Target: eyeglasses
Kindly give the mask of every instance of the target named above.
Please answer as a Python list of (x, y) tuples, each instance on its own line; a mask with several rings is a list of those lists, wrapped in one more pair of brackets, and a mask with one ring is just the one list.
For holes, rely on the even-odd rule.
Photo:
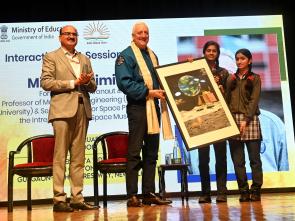
[(63, 35), (68, 36), (72, 35), (76, 37), (78, 36), (78, 33), (72, 32), (64, 32), (60, 34)]

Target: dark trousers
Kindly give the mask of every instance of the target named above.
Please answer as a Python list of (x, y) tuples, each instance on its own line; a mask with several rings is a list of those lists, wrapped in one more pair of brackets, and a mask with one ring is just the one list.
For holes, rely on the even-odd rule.
[[(127, 170), (126, 177), (126, 184), (127, 192), (128, 196), (136, 195), (138, 191), (138, 172), (142, 167), (142, 194), (155, 193), (155, 176), (156, 164), (158, 156), (159, 140), (159, 134), (149, 135), (147, 133), (146, 107), (138, 105), (127, 105), (127, 110), (129, 129), (128, 152)], [(142, 163), (140, 154), (142, 151)], [(157, 107), (157, 111), (159, 114), (159, 110)]]
[(246, 144), (247, 149), (249, 157), (251, 170), (252, 170), (252, 181), (251, 190), (254, 191), (260, 191), (263, 182), (262, 161), (261, 163), (260, 152), (260, 147), (261, 141), (249, 141), (243, 142), (236, 140), (232, 140), (228, 143), (230, 144), (230, 148), (231, 156), (233, 161), (235, 172), (237, 179), (238, 185), (240, 192), (245, 192), (249, 191), (249, 186), (247, 178), (245, 163), (245, 159), (244, 144)]
[[(218, 194), (226, 194), (227, 190), (226, 186), (227, 176), (227, 167), (226, 146), (226, 141), (224, 141), (213, 144), (214, 148), (216, 162), (215, 165), (216, 178), (217, 186), (217, 190)], [(199, 159), (199, 167), (201, 182), (201, 186), (202, 194), (205, 195), (210, 195), (211, 190), (210, 179), (209, 167), (210, 157), (210, 148), (209, 146), (207, 147), (203, 147), (198, 149)]]

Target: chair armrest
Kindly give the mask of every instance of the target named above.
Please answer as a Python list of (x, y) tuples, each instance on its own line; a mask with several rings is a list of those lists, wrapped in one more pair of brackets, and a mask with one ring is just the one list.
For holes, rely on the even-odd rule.
[(19, 151), (10, 151), (9, 154), (9, 168), (13, 168), (14, 166), (14, 158), (15, 154), (19, 154), (21, 152)]
[(96, 165), (97, 161), (97, 151), (98, 153), (97, 149), (98, 143), (102, 140), (100, 138), (102, 137), (100, 136), (96, 138), (92, 146), (93, 154), (93, 165), (95, 163)]

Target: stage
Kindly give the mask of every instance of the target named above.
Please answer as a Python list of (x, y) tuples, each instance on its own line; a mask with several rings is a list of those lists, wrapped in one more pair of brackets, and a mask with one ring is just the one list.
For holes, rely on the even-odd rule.
[(263, 193), (261, 202), (252, 202), (240, 203), (238, 199), (240, 195), (229, 195), (227, 203), (215, 204), (215, 196), (212, 196), (212, 204), (199, 204), (196, 197), (190, 197), (188, 202), (182, 203), (181, 198), (172, 198), (173, 202), (172, 206), (146, 206), (139, 208), (126, 208), (126, 200), (108, 201), (108, 207), (93, 211), (78, 211), (71, 213), (53, 213), (51, 204), (41, 205), (33, 205), (32, 211), (27, 211), (26, 206), (15, 206), (13, 213), (8, 213), (6, 207), (0, 207), (0, 221), (48, 221), (52, 220), (57, 221), (85, 221), (108, 220), (114, 221), (121, 220), (146, 220), (150, 221), (157, 220), (169, 220), (173, 221), (182, 220), (265, 220), (295, 220), (295, 193)]

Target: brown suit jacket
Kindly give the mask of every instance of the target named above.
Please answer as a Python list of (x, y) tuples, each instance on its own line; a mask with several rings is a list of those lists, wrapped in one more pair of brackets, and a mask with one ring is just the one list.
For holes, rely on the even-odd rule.
[[(94, 92), (97, 88), (94, 77), (87, 85), (82, 85), (73, 89), (71, 88), (70, 84), (70, 80), (74, 80), (77, 79), (73, 69), (66, 56), (65, 55), (63, 50), (60, 48), (52, 52), (47, 53), (43, 58), (42, 72), (41, 77), (41, 87), (46, 91), (51, 91), (51, 97), (49, 113), (48, 120), (49, 122), (55, 119), (62, 118), (68, 118), (72, 117), (76, 114), (78, 107), (78, 100), (79, 96), (82, 96), (84, 104), (86, 114), (88, 119), (92, 119), (92, 113), (89, 95), (89, 92)], [(83, 68), (87, 64), (88, 73), (92, 71), (91, 64), (89, 58), (79, 52), (80, 68), (81, 72)]]

